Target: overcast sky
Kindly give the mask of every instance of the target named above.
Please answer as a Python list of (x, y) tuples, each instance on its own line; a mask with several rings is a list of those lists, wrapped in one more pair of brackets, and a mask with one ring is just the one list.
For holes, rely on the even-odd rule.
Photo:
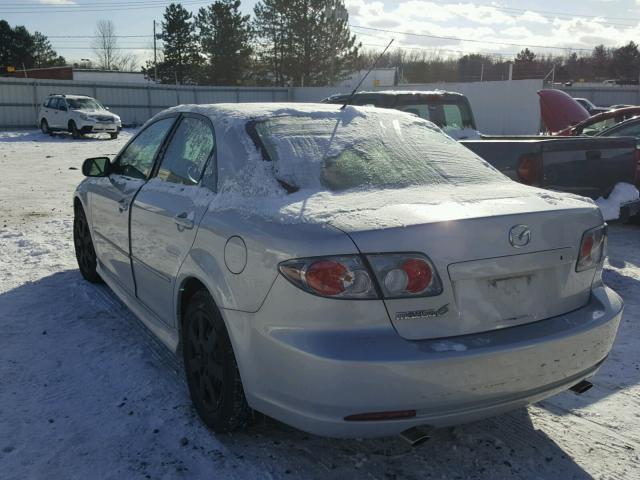
[[(569, 48), (588, 49), (601, 43), (611, 46), (618, 46), (632, 40), (640, 41), (640, 0), (567, 0), (560, 2), (549, 0), (537, 0), (494, 1), (488, 0), (466, 1), (445, 0), (431, 1), (414, 0), (402, 1), (346, 0), (352, 30), (365, 47), (380, 50), (392, 37), (396, 39), (396, 45), (437, 51), (445, 55), (457, 55), (461, 52), (473, 52), (511, 54), (528, 45), (535, 51), (563, 53)], [(0, 0), (0, 18), (7, 20), (11, 25), (24, 25), (31, 31), (37, 30), (49, 36), (55, 49), (70, 60), (93, 57), (90, 45), (91, 39), (71, 38), (52, 38), (59, 36), (92, 35), (97, 21), (103, 19), (114, 20), (118, 35), (146, 35), (146, 37), (120, 38), (120, 45), (138, 57), (140, 63), (151, 56), (152, 36), (152, 20), (161, 20), (164, 7), (171, 2), (159, 0)], [(211, 2), (186, 0), (181, 4), (193, 11)], [(256, 0), (245, 0), (241, 6), (246, 13), (251, 13)], [(388, 30), (428, 35), (417, 36), (381, 31)], [(433, 37), (456, 37), (447, 39)]]

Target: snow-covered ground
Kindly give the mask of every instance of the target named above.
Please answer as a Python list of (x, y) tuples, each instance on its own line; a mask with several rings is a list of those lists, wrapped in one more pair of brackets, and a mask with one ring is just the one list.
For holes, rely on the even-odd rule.
[(492, 419), (437, 432), (430, 441), (413, 449), (398, 438), (367, 440), (334, 440), (311, 436), (264, 417), (244, 433), (215, 436), (202, 426), (191, 407), (179, 362), (160, 345), (106, 287), (84, 283), (77, 269), (72, 246), (72, 191), (81, 178), (80, 168), (83, 158), (115, 153), (131, 135), (125, 131), (117, 141), (89, 139), (75, 141), (65, 135), (49, 137), (34, 131), (0, 132), (0, 479), (172, 478), (265, 479), (281, 478), (454, 479), (583, 479), (640, 479), (640, 227), (634, 226), (611, 227), (606, 281), (624, 297), (627, 311), (614, 350), (595, 380), (596, 387), (579, 397), (567, 392), (534, 406)]

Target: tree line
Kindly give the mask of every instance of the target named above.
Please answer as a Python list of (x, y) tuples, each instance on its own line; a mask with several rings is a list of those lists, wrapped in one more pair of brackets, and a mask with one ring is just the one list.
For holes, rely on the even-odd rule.
[[(162, 24), (162, 54), (157, 66), (157, 81), (164, 83), (230, 85), (318, 86), (332, 84), (352, 69), (358, 58), (360, 46), (348, 28), (348, 14), (343, 0), (259, 0), (253, 9), (253, 17), (240, 13), (240, 0), (218, 0), (200, 9), (195, 13), (190, 12), (177, 2), (166, 7)], [(143, 69), (150, 78), (155, 79), (156, 65), (149, 60)]]
[(39, 68), (55, 66), (63, 66), (67, 63), (64, 57), (58, 55), (51, 45), (46, 36), (39, 32), (30, 33), (24, 26), (18, 26), (12, 27), (6, 20), (0, 20), (0, 67), (12, 67), (18, 69), (27, 68)]

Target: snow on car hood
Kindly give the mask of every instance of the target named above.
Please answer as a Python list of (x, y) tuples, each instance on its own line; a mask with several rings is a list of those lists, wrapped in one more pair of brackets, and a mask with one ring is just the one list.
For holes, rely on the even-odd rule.
[(87, 115), (96, 116), (102, 116), (114, 118), (119, 118), (117, 115), (107, 110), (91, 109), (73, 109), (73, 111)]

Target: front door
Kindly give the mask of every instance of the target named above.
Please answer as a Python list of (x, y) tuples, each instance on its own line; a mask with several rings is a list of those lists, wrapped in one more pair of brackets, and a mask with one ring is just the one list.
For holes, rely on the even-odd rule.
[(91, 194), (91, 213), (96, 251), (102, 272), (115, 281), (129, 293), (133, 295), (135, 291), (130, 259), (129, 228), (130, 206), (135, 196), (150, 175), (156, 158), (166, 137), (175, 121), (175, 116), (159, 120), (148, 126), (135, 137), (118, 156), (114, 163), (114, 173), (96, 183)]
[(212, 126), (209, 120), (198, 115), (186, 114), (180, 121), (161, 159), (152, 179), (141, 188), (133, 203), (131, 223), (131, 244), (132, 262), (138, 298), (169, 326), (175, 326), (174, 287), (179, 269), (194, 241), (198, 225), (214, 195), (212, 191), (200, 184), (207, 163), (214, 153), (215, 138)]

